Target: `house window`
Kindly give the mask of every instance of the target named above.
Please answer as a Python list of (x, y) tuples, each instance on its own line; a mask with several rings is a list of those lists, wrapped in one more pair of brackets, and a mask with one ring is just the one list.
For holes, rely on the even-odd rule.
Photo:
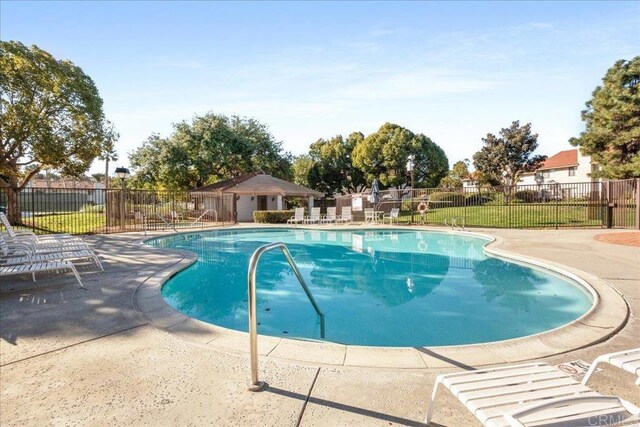
[(542, 172), (542, 176), (545, 178), (549, 178), (550, 176), (550, 172), (552, 171), (548, 170), (546, 170)]
[(576, 171), (576, 167), (572, 167), (568, 168), (568, 176), (575, 176)]

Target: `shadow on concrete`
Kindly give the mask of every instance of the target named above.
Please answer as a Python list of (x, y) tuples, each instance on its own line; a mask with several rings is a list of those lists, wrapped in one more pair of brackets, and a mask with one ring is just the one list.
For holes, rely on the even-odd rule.
[(435, 352), (427, 348), (421, 347), (413, 347), (418, 351), (422, 353), (438, 359), (462, 369), (469, 370), (476, 370), (476, 368), (458, 361), (442, 355)]
[[(317, 398), (290, 391), (269, 386), (263, 391), (269, 392), (294, 399), (306, 401), (306, 403), (312, 403), (344, 411), (349, 412), (376, 419), (402, 425), (415, 426), (428, 426), (425, 423), (384, 413), (362, 408), (344, 404), (324, 399)], [(437, 427), (442, 425), (433, 422), (428, 425)]]
[(134, 294), (139, 285), (156, 273), (180, 261), (182, 256), (139, 244), (140, 237), (128, 235), (88, 236), (84, 240), (100, 255), (105, 271), (100, 271), (91, 265), (77, 265), (86, 289), (81, 289), (72, 274), (36, 274), (37, 281), (33, 282), (30, 275), (14, 276), (2, 279), (0, 290), (0, 348), (2, 352), (2, 365), (111, 334), (148, 323), (147, 319), (134, 306)]

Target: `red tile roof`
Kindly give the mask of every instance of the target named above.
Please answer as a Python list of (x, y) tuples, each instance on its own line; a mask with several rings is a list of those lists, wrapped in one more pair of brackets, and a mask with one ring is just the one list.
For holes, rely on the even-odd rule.
[(543, 170), (560, 168), (564, 168), (574, 166), (578, 166), (578, 149), (568, 150), (562, 151), (548, 158), (538, 170)]

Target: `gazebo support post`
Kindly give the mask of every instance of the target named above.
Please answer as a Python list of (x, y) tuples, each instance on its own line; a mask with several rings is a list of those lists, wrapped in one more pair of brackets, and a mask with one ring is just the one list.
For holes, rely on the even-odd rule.
[(314, 197), (312, 196), (308, 196), (308, 215), (311, 215), (312, 208), (314, 207)]

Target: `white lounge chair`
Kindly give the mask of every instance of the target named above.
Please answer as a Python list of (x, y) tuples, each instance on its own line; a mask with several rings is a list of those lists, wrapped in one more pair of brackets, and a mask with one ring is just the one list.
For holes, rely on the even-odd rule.
[(388, 220), (390, 224), (396, 223), (397, 224), (399, 219), (399, 215), (400, 209), (398, 208), (392, 208), (391, 212), (388, 214), (383, 215), (382, 221), (384, 225), (385, 220)]
[(439, 375), (436, 380), (424, 422), (429, 423), (432, 417), (436, 397), (440, 386), (445, 386), (484, 426), (563, 425), (588, 425), (589, 420), (596, 416), (611, 417), (619, 422), (640, 415), (640, 408), (618, 397), (601, 395), (555, 367), (544, 363), (507, 366), (496, 368)]
[(20, 265), (8, 266), (0, 266), (0, 277), (24, 274), (32, 274), (33, 281), (35, 281), (35, 273), (40, 272), (48, 272), (64, 270), (70, 270), (74, 275), (81, 287), (86, 289), (81, 281), (80, 277), (74, 265), (67, 261), (57, 261), (55, 262), (50, 262), (28, 263)]
[(4, 246), (11, 245), (21, 245), (26, 246), (34, 253), (44, 253), (66, 251), (88, 250), (93, 252), (85, 242), (78, 240), (65, 239), (61, 240), (42, 241), (38, 239), (30, 239), (32, 238), (21, 239), (5, 240), (4, 236), (0, 234), (0, 249), (4, 250)]
[(16, 231), (13, 227), (9, 222), (7, 216), (2, 212), (0, 212), (0, 221), (4, 226), (7, 232), (8, 238), (13, 239), (21, 239), (26, 238), (33, 239), (37, 239), (42, 241), (47, 240), (66, 240), (68, 239), (79, 240), (78, 238), (69, 234), (65, 233), (55, 234), (37, 235), (29, 230)]
[(287, 222), (289, 224), (294, 224), (303, 223), (305, 218), (304, 217), (304, 208), (295, 208), (294, 217), (290, 218)]
[(321, 219), (321, 223), (326, 224), (333, 223), (337, 222), (338, 216), (337, 218), (336, 211), (336, 207), (328, 207), (327, 209), (327, 213), (325, 217)]
[(351, 223), (353, 219), (352, 216), (352, 210), (350, 206), (346, 206), (342, 208), (340, 217), (338, 218), (337, 222), (342, 223)]
[(307, 224), (319, 223), (321, 219), (320, 209), (319, 207), (316, 207), (312, 208), (311, 213), (308, 217), (304, 219), (304, 223)]
[(21, 264), (45, 262), (58, 261), (90, 260), (103, 271), (105, 271), (96, 253), (90, 250), (81, 249), (73, 250), (67, 250), (63, 248), (59, 251), (45, 252), (39, 252), (35, 251), (29, 246), (25, 244), (15, 243), (4, 243), (0, 240), (0, 266), (21, 265)]
[(364, 211), (365, 218), (365, 222), (369, 222), (371, 223), (375, 222), (375, 210), (372, 208), (365, 208)]
[(586, 385), (588, 381), (595, 371), (599, 363), (607, 363), (631, 373), (637, 377), (635, 384), (640, 386), (640, 348), (635, 349), (607, 354), (600, 356), (594, 360), (582, 381), (582, 384)]

